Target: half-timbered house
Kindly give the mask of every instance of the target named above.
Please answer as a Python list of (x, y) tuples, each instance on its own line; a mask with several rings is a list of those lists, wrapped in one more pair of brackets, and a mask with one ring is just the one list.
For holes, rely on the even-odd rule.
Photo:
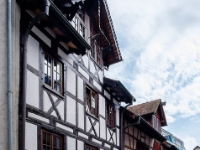
[(21, 68), (22, 68), (20, 109), (19, 132), (19, 149), (36, 150), (94, 150), (107, 149), (120, 150), (120, 119), (119, 102), (125, 102), (131, 104), (134, 99), (133, 97), (120, 82), (105, 77), (104, 72), (109, 66), (122, 60), (112, 21), (106, 0), (86, 0), (84, 1), (78, 0), (19, 0), (21, 8), (20, 32), (21, 36)]
[(167, 124), (164, 111), (163, 108), (163, 104), (161, 100), (156, 100), (128, 107), (127, 110), (124, 115), (124, 121), (123, 125), (124, 135), (124, 146), (126, 150), (133, 149), (142, 150), (153, 149), (157, 150), (161, 150), (162, 144), (166, 139), (161, 133), (161, 128), (162, 126), (166, 126)]

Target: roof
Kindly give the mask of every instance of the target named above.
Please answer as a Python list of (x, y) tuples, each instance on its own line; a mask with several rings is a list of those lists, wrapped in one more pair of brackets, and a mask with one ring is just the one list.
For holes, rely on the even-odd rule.
[(200, 150), (200, 147), (198, 146), (197, 146), (192, 150)]
[(116, 100), (127, 103), (131, 103), (132, 105), (132, 101), (135, 101), (135, 99), (131, 94), (124, 86), (120, 81), (111, 79), (104, 77), (104, 87), (109, 88), (111, 93), (113, 93), (113, 95), (116, 95), (114, 96), (118, 98)]
[(158, 108), (161, 103), (161, 100), (159, 99), (157, 100), (156, 100), (148, 102), (133, 106), (129, 106), (127, 109), (133, 113), (137, 115), (141, 115), (141, 116), (143, 115), (156, 113), (156, 112)]
[(146, 134), (151, 137), (156, 139), (157, 140), (161, 142), (166, 141), (166, 138), (160, 133), (155, 129), (145, 120), (140, 116), (135, 115), (131, 112), (127, 110), (125, 113), (128, 118), (128, 120), (132, 123), (130, 124), (134, 124), (134, 126), (135, 126), (139, 129), (141, 130)]

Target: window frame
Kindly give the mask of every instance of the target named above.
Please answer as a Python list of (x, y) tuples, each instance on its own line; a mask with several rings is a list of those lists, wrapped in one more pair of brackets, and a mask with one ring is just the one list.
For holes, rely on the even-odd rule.
[[(80, 14), (76, 14), (72, 20), (71, 23), (74, 28), (81, 36), (81, 38), (82, 36), (84, 40), (86, 37), (85, 38), (86, 31), (86, 27), (84, 22), (85, 18), (85, 15), (82, 16), (84, 16), (84, 20), (82, 20), (82, 18), (78, 15)], [(81, 35), (81, 28), (83, 32), (82, 33)]]
[(43, 139), (44, 134), (43, 133), (49, 134), (50, 136), (49, 142), (50, 150), (53, 150), (55, 148), (54, 145), (54, 137), (56, 137), (60, 139), (60, 149), (58, 150), (64, 150), (64, 140), (63, 136), (55, 133), (53, 133), (49, 131), (42, 129), (41, 128), (41, 132), (39, 133), (41, 133), (40, 146), (41, 150), (43, 149), (43, 147), (44, 143), (42, 142), (44, 142)]
[[(43, 81), (44, 85), (48, 87), (55, 92), (63, 96), (64, 94), (64, 64), (55, 57), (54, 57), (49, 53), (47, 51), (43, 50), (43, 68), (44, 66), (43, 71), (43, 79), (44, 77)], [(51, 85), (50, 85), (46, 83), (45, 82), (46, 77), (45, 66), (46, 65), (45, 62), (45, 58), (46, 56), (51, 59), (51, 68), (50, 73), (51, 77), (50, 75), (51, 79)], [(57, 82), (55, 78), (54, 77), (54, 73), (55, 71), (57, 74), (55, 75), (59, 74), (60, 76), (60, 83), (57, 84), (60, 84), (60, 91), (56, 90), (54, 86), (56, 84), (53, 82)], [(57, 65), (58, 63), (60, 67), (60, 72), (58, 73), (56, 69), (56, 71), (54, 69), (54, 65), (56, 61)], [(48, 70), (47, 71), (47, 76), (49, 75), (48, 72)], [(47, 63), (47, 68), (48, 68), (48, 64)]]
[[(99, 112), (98, 101), (99, 103), (99, 94), (91, 88), (90, 87), (86, 85), (85, 90), (85, 96), (86, 108), (86, 112), (91, 115), (97, 118), (98, 118)], [(92, 109), (92, 104), (91, 97), (93, 93), (96, 95), (96, 99), (94, 96), (93, 98), (95, 101), (95, 108), (93, 107)], [(89, 99), (87, 99), (87, 91), (88, 89), (90, 92), (89, 94), (88, 92), (89, 96)]]
[[(115, 107), (111, 104), (107, 102), (106, 105), (106, 118), (107, 116), (106, 120), (107, 126), (113, 128), (116, 126), (116, 112)], [(110, 115), (109, 113), (112, 108), (112, 112)]]
[(156, 129), (160, 134), (161, 132), (161, 122), (159, 118), (158, 119), (157, 115), (153, 115), (152, 118), (152, 124), (154, 129)]

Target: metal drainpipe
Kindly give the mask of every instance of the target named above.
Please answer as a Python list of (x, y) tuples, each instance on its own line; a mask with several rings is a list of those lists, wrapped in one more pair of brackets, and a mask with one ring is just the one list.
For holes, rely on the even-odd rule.
[(12, 83), (12, 0), (7, 0), (7, 45), (8, 49), (7, 54), (7, 106), (8, 130), (8, 150), (12, 150), (12, 142), (13, 144), (12, 137), (12, 95), (13, 97), (12, 86), (13, 86)]
[(124, 150), (124, 132), (123, 123), (123, 119), (124, 113), (127, 107), (131, 105), (131, 103), (127, 104), (123, 109), (121, 115), (121, 128), (120, 133), (121, 139), (120, 137), (121, 142), (120, 140), (121, 145), (120, 143), (121, 149), (122, 150)]
[[(45, 11), (42, 13), (38, 15), (32, 20), (28, 26), (28, 27), (24, 35), (23, 42), (22, 40), (23, 50), (23, 62), (22, 67), (23, 71), (22, 76), (23, 76), (22, 90), (23, 91), (22, 100), (22, 131), (21, 135), (22, 141), (20, 141), (21, 143), (19, 145), (20, 149), (25, 150), (25, 127), (26, 111), (26, 90), (27, 78), (27, 74), (26, 70), (27, 66), (27, 44), (29, 35), (33, 26), (37, 23), (42, 19), (48, 15), (49, 15), (49, 9), (51, 2), (50, 4), (49, 0), (45, 0)], [(12, 150), (11, 148), (10, 150)]]

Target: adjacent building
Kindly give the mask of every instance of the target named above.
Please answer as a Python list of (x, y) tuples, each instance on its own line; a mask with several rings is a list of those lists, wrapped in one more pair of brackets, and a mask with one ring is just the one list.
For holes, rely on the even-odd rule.
[(163, 129), (162, 130), (162, 135), (168, 140), (166, 142), (171, 144), (175, 146), (178, 150), (186, 150), (184, 146), (184, 145), (183, 141), (176, 137), (174, 135), (167, 131)]

